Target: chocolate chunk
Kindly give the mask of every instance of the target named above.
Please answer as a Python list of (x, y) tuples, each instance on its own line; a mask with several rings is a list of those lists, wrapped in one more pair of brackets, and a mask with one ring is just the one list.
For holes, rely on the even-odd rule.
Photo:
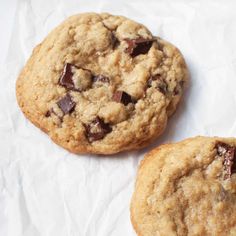
[(59, 80), (59, 84), (63, 86), (68, 89), (73, 90), (75, 89), (75, 86), (72, 78), (73, 76), (72, 68), (77, 66), (75, 66), (69, 63), (66, 63), (64, 67), (63, 73), (62, 74)]
[(64, 121), (63, 120), (63, 116), (62, 116), (59, 114), (55, 112), (53, 108), (52, 108), (46, 112), (45, 117), (47, 117), (47, 118), (52, 116), (52, 114), (53, 114), (59, 118), (60, 122)]
[(235, 150), (236, 148), (231, 146), (227, 144), (222, 142), (218, 142), (216, 145), (217, 153), (218, 155), (223, 157), (224, 158), (223, 162), (225, 174), (224, 175), (224, 179), (226, 179), (230, 178), (233, 173), (236, 173), (236, 163), (234, 163), (235, 155), (236, 154)]
[(70, 113), (74, 110), (76, 104), (72, 99), (70, 95), (71, 94), (67, 94), (57, 102), (57, 104), (64, 114), (64, 115)]
[(152, 78), (152, 76), (149, 80), (148, 78), (147, 85), (148, 88), (152, 87), (152, 80), (153, 82)]
[(116, 91), (113, 96), (112, 99), (117, 102), (123, 103), (125, 106), (129, 104), (130, 103), (135, 102), (131, 99), (133, 98), (127, 93), (123, 91)]
[(161, 93), (166, 94), (167, 92), (167, 84), (166, 83), (162, 83), (157, 86), (157, 87)]
[(93, 81), (96, 82), (109, 83), (110, 81), (108, 77), (102, 75), (98, 75), (93, 77)]
[(112, 49), (114, 49), (118, 46), (119, 42), (120, 41), (116, 38), (115, 33), (115, 32), (102, 22), (103, 26), (109, 31), (111, 32), (111, 37)]
[(51, 111), (49, 110), (45, 113), (45, 117), (50, 117), (51, 115)]
[(161, 77), (160, 75), (156, 75), (152, 77), (147, 81), (147, 86), (150, 87), (152, 86), (152, 82), (155, 81), (157, 81), (156, 86), (155, 84), (156, 87), (161, 93), (166, 94), (168, 90), (166, 82)]
[(181, 94), (179, 93), (183, 90), (184, 86), (184, 81), (180, 81), (178, 85), (175, 87), (174, 91), (174, 95), (176, 95)]
[(147, 86), (150, 87), (152, 86), (152, 82), (157, 80), (161, 80), (161, 75), (157, 74), (158, 75), (152, 76), (150, 77), (147, 82)]
[(101, 118), (97, 117), (90, 123), (91, 124), (85, 125), (86, 132), (86, 136), (89, 142), (91, 142), (102, 139), (106, 136), (106, 134), (110, 133), (112, 130), (112, 129), (109, 125), (109, 124), (104, 123), (104, 122)]
[(126, 43), (127, 41), (128, 46), (125, 51), (125, 52), (129, 54), (133, 57), (135, 57), (141, 54), (146, 54), (149, 50), (151, 47), (154, 40), (155, 39), (149, 39), (139, 38), (137, 39), (125, 39)]
[(114, 50), (117, 46), (118, 48), (119, 42), (119, 41), (116, 37), (113, 31), (112, 33), (112, 47)]

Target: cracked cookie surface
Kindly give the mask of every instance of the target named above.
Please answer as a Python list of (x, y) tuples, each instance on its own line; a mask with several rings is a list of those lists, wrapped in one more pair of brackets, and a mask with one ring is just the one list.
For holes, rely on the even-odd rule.
[(70, 151), (76, 153), (86, 153), (111, 154), (126, 150), (138, 149), (147, 145), (164, 131), (168, 118), (175, 110), (188, 80), (188, 73), (184, 59), (178, 49), (171, 44), (158, 37), (154, 37), (146, 27), (124, 17), (107, 14), (86, 13), (72, 16), (66, 20), (51, 32), (42, 43), (37, 46), (20, 74), (16, 84), (16, 92), (19, 105), (27, 118), (51, 137), (53, 141)]
[(236, 173), (236, 138), (202, 137), (195, 137), (178, 143), (163, 145), (153, 150), (147, 154), (141, 163), (138, 171), (135, 189), (131, 203), (131, 220), (136, 231), (139, 236), (170, 236), (174, 235), (183, 236), (225, 236), (236, 235)]

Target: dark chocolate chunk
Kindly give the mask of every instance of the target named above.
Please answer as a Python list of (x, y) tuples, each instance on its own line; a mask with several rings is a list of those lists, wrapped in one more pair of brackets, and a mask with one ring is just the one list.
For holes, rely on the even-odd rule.
[(179, 93), (183, 90), (184, 86), (184, 81), (180, 81), (178, 85), (175, 87), (174, 91), (174, 95), (176, 95), (181, 94)]
[(158, 75), (152, 76), (150, 77), (147, 82), (147, 86), (150, 87), (152, 86), (152, 82), (158, 80), (162, 79), (161, 78), (161, 75), (157, 74)]
[(135, 57), (141, 54), (146, 54), (149, 50), (151, 47), (154, 40), (155, 39), (149, 39), (139, 38), (137, 39), (125, 39), (126, 43), (127, 41), (128, 46), (125, 51), (125, 52), (129, 54), (133, 57)]
[(102, 139), (106, 136), (106, 134), (110, 133), (112, 130), (112, 129), (109, 124), (104, 123), (104, 122), (101, 118), (97, 117), (90, 123), (91, 124), (85, 125), (86, 132), (86, 136), (89, 142), (91, 142)]
[(218, 155), (223, 157), (224, 158), (223, 162), (225, 174), (224, 175), (224, 179), (226, 179), (230, 178), (233, 173), (236, 173), (236, 164), (234, 161), (236, 152), (235, 151), (236, 148), (231, 146), (227, 144), (222, 142), (218, 142), (216, 145), (217, 153)]
[(70, 95), (70, 94), (67, 93), (66, 95), (57, 102), (57, 104), (64, 114), (64, 115), (70, 113), (74, 110), (76, 104), (72, 99)]
[(51, 115), (51, 111), (49, 110), (45, 113), (45, 117), (50, 117)]
[(52, 108), (46, 112), (45, 117), (48, 117), (46, 118), (51, 117), (52, 113), (53, 114), (59, 118), (60, 122), (64, 121), (63, 120), (63, 116), (61, 116), (55, 112), (53, 108)]
[(118, 46), (119, 42), (120, 41), (116, 38), (115, 33), (115, 32), (102, 22), (103, 26), (109, 31), (111, 32), (111, 39), (112, 45), (112, 49), (114, 49)]
[(119, 41), (116, 37), (114, 33), (112, 31), (112, 48), (114, 49), (118, 46), (120, 42)]
[(231, 173), (236, 173), (236, 163), (235, 158), (231, 167)]
[(73, 76), (72, 68), (75, 67), (75, 66), (69, 63), (66, 63), (64, 67), (63, 73), (62, 74), (59, 80), (59, 84), (63, 86), (68, 89), (73, 90), (75, 89), (75, 86), (72, 78)]
[(164, 81), (163, 83), (160, 83), (157, 87), (161, 93), (166, 94), (167, 92), (167, 85)]
[(113, 96), (114, 97), (112, 97), (114, 101), (122, 103), (126, 106), (127, 104), (128, 106), (128, 104), (133, 102), (132, 97), (127, 93), (123, 91), (116, 91)]
[(152, 86), (152, 82), (154, 81), (158, 81), (158, 84), (157, 82), (156, 87), (161, 93), (166, 94), (168, 90), (166, 82), (161, 77), (160, 75), (154, 75), (156, 76), (152, 76), (147, 82), (147, 86), (150, 87)]
[(110, 81), (108, 77), (101, 75), (97, 75), (93, 77), (93, 81), (96, 82), (109, 83)]
[(153, 81), (151, 76), (150, 80), (149, 78), (147, 82), (147, 86), (149, 89), (152, 85), (152, 81)]

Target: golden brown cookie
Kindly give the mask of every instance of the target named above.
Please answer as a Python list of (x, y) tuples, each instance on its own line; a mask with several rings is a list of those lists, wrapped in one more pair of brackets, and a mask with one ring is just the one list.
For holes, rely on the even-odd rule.
[(138, 171), (135, 190), (131, 202), (131, 220), (136, 231), (139, 236), (170, 236), (174, 235), (183, 236), (231, 236), (236, 235), (236, 142), (236, 138), (202, 137), (195, 137), (178, 143), (163, 145), (153, 150), (146, 155), (140, 166)]
[(121, 16), (115, 16), (108, 14), (87, 13), (71, 16), (49, 34), (43, 42), (37, 46), (19, 76), (16, 86), (16, 91), (18, 103), (25, 115), (29, 120), (48, 134), (54, 142), (74, 153), (87, 153), (110, 154), (126, 150), (137, 149), (145, 146), (161, 134), (166, 127), (167, 119), (175, 110), (188, 79), (188, 74), (185, 62), (179, 50), (169, 43), (151, 34), (147, 28), (140, 24)]

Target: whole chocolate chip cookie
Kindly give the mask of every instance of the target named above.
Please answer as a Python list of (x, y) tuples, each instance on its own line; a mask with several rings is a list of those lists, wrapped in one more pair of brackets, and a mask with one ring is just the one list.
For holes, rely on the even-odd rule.
[(137, 149), (145, 146), (161, 134), (166, 127), (167, 119), (175, 110), (188, 79), (188, 74), (185, 62), (181, 54), (177, 48), (158, 37), (154, 37), (144, 26), (124, 17), (105, 14), (86, 13), (70, 17), (50, 33), (43, 42), (36, 47), (27, 63), (23, 69), (17, 81), (16, 88), (17, 100), (22, 110), (28, 119), (44, 131), (58, 144), (74, 153), (87, 153), (110, 154), (126, 150)]
[(185, 236), (190, 235), (203, 236), (225, 236), (236, 235), (236, 138), (222, 138), (196, 137), (178, 143), (163, 145), (148, 153), (140, 165), (137, 177), (135, 191), (131, 203), (131, 220), (136, 231), (139, 236), (151, 236), (156, 235), (160, 236), (173, 235)]

